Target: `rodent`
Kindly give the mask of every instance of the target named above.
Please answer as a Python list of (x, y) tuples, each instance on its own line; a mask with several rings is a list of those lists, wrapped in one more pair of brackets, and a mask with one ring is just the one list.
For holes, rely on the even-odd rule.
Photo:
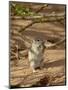
[(32, 45), (28, 53), (28, 57), (30, 64), (31, 69), (32, 67), (33, 72), (37, 71), (36, 70), (36, 68), (40, 67), (38, 68), (41, 68), (43, 61), (43, 60), (44, 46), (43, 41), (42, 41), (38, 39), (39, 40), (33, 40)]
[(28, 57), (30, 64), (31, 67), (34, 73), (36, 70), (36, 68), (40, 67), (41, 68), (43, 64), (44, 56), (43, 58), (45, 48), (48, 48), (53, 47), (62, 43), (66, 40), (65, 39), (61, 39), (61, 40), (55, 43), (51, 43), (47, 41), (45, 42), (41, 40), (38, 39), (34, 40), (33, 41), (31, 47), (28, 52)]

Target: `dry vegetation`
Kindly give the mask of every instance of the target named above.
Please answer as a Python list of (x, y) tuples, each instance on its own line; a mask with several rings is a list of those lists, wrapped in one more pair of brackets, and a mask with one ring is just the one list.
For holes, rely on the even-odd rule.
[(55, 46), (57, 47), (48, 48), (50, 49), (45, 49), (44, 58), (44, 67), (40, 70), (38, 70), (34, 73), (32, 73), (32, 69), (30, 67), (28, 59), (28, 49), (32, 41), (32, 39), (37, 38), (44, 39), (42, 40), (47, 40), (53, 43), (60, 41), (60, 40), (65, 38), (65, 6), (63, 5), (59, 5), (41, 4), (23, 3), (19, 3), (11, 2), (10, 5), (10, 86), (15, 87), (26, 87), (43, 86), (61, 85), (65, 85), (65, 41), (59, 45)]

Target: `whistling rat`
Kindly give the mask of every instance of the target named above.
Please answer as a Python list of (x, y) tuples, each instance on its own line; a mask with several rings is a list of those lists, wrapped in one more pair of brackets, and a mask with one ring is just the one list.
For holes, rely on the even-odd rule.
[(33, 70), (34, 73), (35, 71), (35, 69), (39, 67), (41, 68), (41, 65), (43, 61), (43, 60), (44, 46), (43, 41), (39, 40), (33, 40), (32, 45), (28, 53), (28, 57), (30, 64), (30, 65)]

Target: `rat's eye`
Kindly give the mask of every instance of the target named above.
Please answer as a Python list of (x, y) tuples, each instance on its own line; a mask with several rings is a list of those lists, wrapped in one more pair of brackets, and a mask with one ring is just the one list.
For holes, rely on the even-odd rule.
[(36, 40), (39, 41), (41, 40)]

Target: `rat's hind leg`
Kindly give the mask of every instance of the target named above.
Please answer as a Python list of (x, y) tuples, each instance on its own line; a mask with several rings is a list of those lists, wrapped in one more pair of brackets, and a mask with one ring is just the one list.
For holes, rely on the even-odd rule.
[(35, 72), (36, 72), (35, 68), (32, 67), (32, 71)]
[(33, 72), (36, 72), (35, 67), (35, 62), (32, 60), (31, 59), (30, 66), (31, 67)]
[(41, 59), (40, 65), (40, 69), (43, 69), (44, 65), (43, 59), (42, 61)]

